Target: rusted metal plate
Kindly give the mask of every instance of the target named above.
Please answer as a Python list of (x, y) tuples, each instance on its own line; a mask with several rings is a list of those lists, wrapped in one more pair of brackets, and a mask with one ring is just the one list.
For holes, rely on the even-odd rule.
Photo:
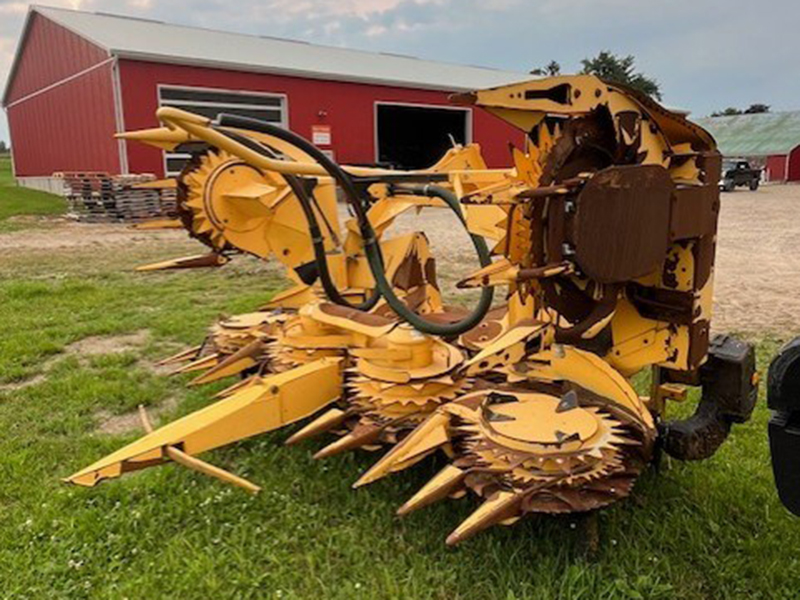
[(613, 167), (603, 170), (589, 181), (578, 197), (574, 228), (574, 237), (576, 260), (582, 271), (592, 279), (602, 283), (614, 283), (641, 277), (658, 268), (666, 255), (669, 239), (670, 205), (674, 185), (667, 171), (658, 165)]

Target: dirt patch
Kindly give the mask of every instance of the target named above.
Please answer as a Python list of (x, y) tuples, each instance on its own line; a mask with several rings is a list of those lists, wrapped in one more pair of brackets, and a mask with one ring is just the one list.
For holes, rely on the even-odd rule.
[(63, 353), (67, 355), (75, 355), (81, 357), (87, 357), (107, 354), (122, 353), (127, 351), (139, 349), (146, 343), (149, 337), (149, 330), (141, 330), (132, 334), (115, 336), (93, 336), (81, 339), (67, 346)]
[(34, 226), (53, 227), (62, 226), (68, 222), (68, 220), (60, 217), (45, 216), (37, 215), (15, 215), (4, 219), (6, 223), (29, 226)]
[(0, 385), (0, 393), (5, 392), (13, 392), (22, 390), (28, 387), (35, 386), (47, 380), (47, 376), (43, 374), (39, 374), (24, 380), (12, 383), (4, 384)]
[(88, 224), (65, 220), (52, 229), (15, 231), (0, 235), (0, 251), (74, 249), (84, 247), (103, 247), (136, 244), (154, 245), (168, 242), (185, 241), (187, 236), (183, 230), (155, 230), (145, 231), (134, 229), (130, 225), (112, 224)]
[(158, 362), (154, 362), (147, 360), (141, 360), (136, 363), (136, 366), (159, 376), (167, 376), (171, 375), (176, 367), (175, 365), (163, 365)]
[[(144, 430), (138, 409), (118, 415), (113, 414), (108, 411), (98, 411), (94, 416), (97, 423), (95, 431), (100, 434), (111, 435), (118, 435), (130, 433), (136, 431), (140, 431), (144, 433)], [(146, 408), (149, 417), (151, 421), (155, 421), (163, 414), (174, 410), (177, 406), (179, 402), (179, 397), (169, 397), (160, 404), (156, 406)]]
[[(138, 350), (148, 342), (150, 335), (149, 330), (144, 329), (131, 334), (107, 337), (101, 336), (93, 336), (82, 339), (66, 347), (63, 355), (71, 355), (80, 358), (102, 355), (115, 354)], [(173, 365), (161, 365), (158, 361), (154, 362), (147, 359), (139, 359), (135, 366), (159, 376), (166, 376), (171, 374), (176, 366)]]
[[(66, 347), (65, 354), (81, 357), (86, 357), (119, 353), (139, 349), (147, 343), (151, 332), (147, 330), (141, 330), (131, 334), (105, 337), (99, 336), (94, 336), (82, 339)], [(103, 410), (97, 412), (94, 417), (97, 423), (96, 432), (109, 435), (118, 435), (143, 430), (140, 415), (138, 409), (122, 414), (116, 414)], [(157, 419), (161, 414), (174, 410), (180, 399), (176, 397), (169, 397), (159, 405), (147, 408), (147, 413), (152, 420)], [(164, 375), (170, 372), (169, 367), (164, 367), (146, 360), (139, 360), (136, 365), (159, 375)]]
[[(0, 392), (15, 392), (45, 382), (48, 377), (48, 372), (54, 364), (61, 361), (67, 356), (76, 356), (79, 360), (94, 356), (121, 353), (139, 349), (147, 343), (150, 335), (149, 330), (141, 330), (131, 334), (115, 336), (92, 336), (84, 338), (66, 346), (63, 352), (44, 362), (41, 373), (24, 380), (0, 385)], [(145, 360), (137, 361), (137, 366), (159, 375), (169, 374), (170, 368)]]

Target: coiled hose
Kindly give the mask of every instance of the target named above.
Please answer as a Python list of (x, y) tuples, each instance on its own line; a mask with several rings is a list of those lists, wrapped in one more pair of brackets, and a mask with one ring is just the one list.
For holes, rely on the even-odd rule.
[[(466, 317), (460, 321), (447, 325), (441, 325), (430, 323), (403, 305), (409, 315), (398, 312), (398, 314), (420, 331), (445, 336), (458, 335), (475, 327), (485, 316), (492, 306), (494, 287), (483, 287), (479, 301), (475, 309)], [(444, 201), (458, 218), (466, 230), (467, 224), (461, 209), (461, 205), (454, 193), (438, 186), (424, 184), (426, 185), (405, 185), (392, 187), (392, 192), (397, 193), (439, 198)], [(482, 268), (488, 266), (492, 263), (490, 252), (484, 237), (469, 233), (470, 237)], [(422, 327), (434, 327), (437, 331), (427, 331)]]
[[(363, 302), (354, 304), (345, 298), (338, 290), (328, 267), (327, 256), (321, 231), (314, 209), (313, 203), (303, 184), (298, 177), (290, 175), (282, 175), (299, 202), (307, 223), (312, 243), (317, 271), (323, 289), (328, 299), (333, 303), (358, 310), (367, 311), (374, 307), (380, 299), (381, 293), (376, 287)], [(277, 158), (275, 154), (268, 148), (244, 136), (231, 132), (224, 132), (232, 139), (253, 150), (272, 158)]]
[[(376, 283), (376, 292), (385, 298), (390, 307), (404, 320), (423, 333), (446, 337), (459, 335), (471, 329), (483, 319), (491, 306), (494, 288), (489, 287), (483, 288), (480, 300), (475, 310), (458, 322), (446, 324), (432, 322), (415, 313), (396, 295), (386, 276), (381, 248), (367, 215), (366, 199), (362, 197), (351, 176), (315, 146), (300, 136), (290, 131), (257, 119), (223, 113), (218, 116), (218, 126), (257, 131), (275, 137), (293, 145), (313, 158), (334, 180), (341, 188), (356, 217), (364, 243), (364, 249), (372, 275)], [(397, 192), (441, 198), (465, 226), (467, 226), (457, 197), (450, 191), (436, 186), (424, 185), (396, 187)], [(482, 267), (491, 265), (491, 257), (485, 241), (481, 236), (470, 234)], [(266, 155), (266, 149), (262, 146), (251, 142), (246, 146)], [(339, 295), (340, 302), (329, 295), (332, 301), (356, 308)], [(241, 137), (224, 130), (225, 134), (241, 142)], [(312, 209), (310, 222), (315, 221)]]

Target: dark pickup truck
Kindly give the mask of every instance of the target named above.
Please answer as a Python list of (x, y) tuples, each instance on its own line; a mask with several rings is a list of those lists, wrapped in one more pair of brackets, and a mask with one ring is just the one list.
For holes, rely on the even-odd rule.
[(758, 189), (761, 177), (761, 169), (751, 167), (748, 161), (741, 159), (723, 159), (722, 172), (719, 184), (720, 189), (727, 192), (733, 191), (737, 187), (747, 186), (754, 191)]

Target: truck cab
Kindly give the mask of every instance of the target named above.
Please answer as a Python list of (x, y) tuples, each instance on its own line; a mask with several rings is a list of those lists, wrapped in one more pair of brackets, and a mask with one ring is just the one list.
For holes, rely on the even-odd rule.
[(720, 190), (728, 192), (733, 191), (737, 187), (747, 186), (750, 190), (754, 191), (758, 189), (761, 176), (761, 169), (751, 167), (750, 163), (746, 159), (736, 158), (725, 158), (723, 161), (721, 178), (719, 184)]

